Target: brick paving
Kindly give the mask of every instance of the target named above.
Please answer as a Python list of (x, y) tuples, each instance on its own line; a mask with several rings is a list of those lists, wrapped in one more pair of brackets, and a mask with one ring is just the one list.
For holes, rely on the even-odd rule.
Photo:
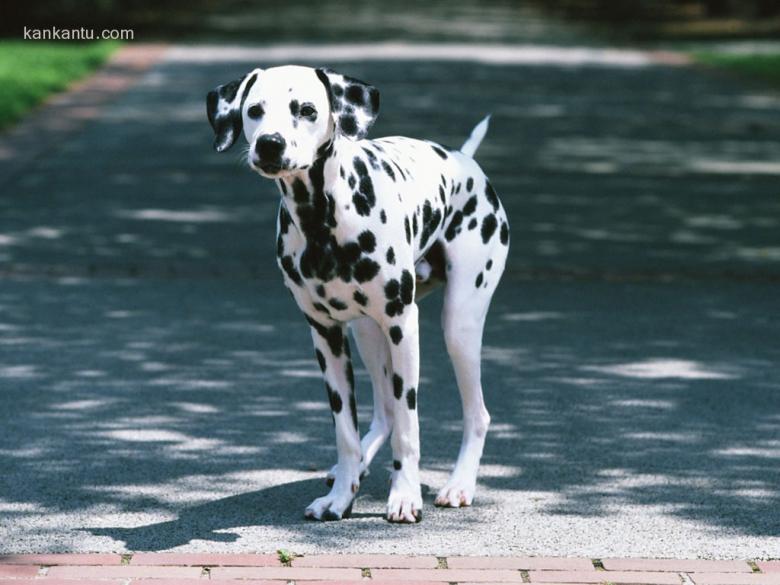
[(410, 583), (418, 585), (431, 584), (544, 583), (548, 585), (606, 584), (625, 585), (780, 585), (779, 561), (676, 559), (604, 559), (537, 557), (447, 557), (400, 555), (314, 555), (296, 556), (284, 563), (277, 554), (218, 554), (138, 553), (134, 554), (90, 554), (0, 555), (0, 581), (20, 585), (26, 583), (85, 585), (115, 583), (125, 585), (154, 581), (162, 585), (184, 585), (204, 582), (241, 585), (294, 583), (385, 584)]

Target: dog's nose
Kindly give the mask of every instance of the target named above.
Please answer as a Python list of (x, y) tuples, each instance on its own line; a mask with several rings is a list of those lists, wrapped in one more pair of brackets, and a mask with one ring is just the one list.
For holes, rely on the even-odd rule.
[(273, 134), (266, 134), (259, 137), (256, 142), (255, 150), (261, 160), (277, 160), (284, 150), (286, 146), (286, 141), (278, 132)]

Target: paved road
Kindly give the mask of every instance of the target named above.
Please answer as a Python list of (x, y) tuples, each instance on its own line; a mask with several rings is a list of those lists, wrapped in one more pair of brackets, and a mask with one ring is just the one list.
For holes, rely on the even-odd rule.
[[(513, 246), (508, 273), (495, 298), (486, 333), (485, 385), (492, 419), (477, 504), (469, 510), (435, 510), (431, 502), (457, 452), (459, 407), (437, 324), (439, 297), (423, 301), (423, 383), (420, 400), (427, 515), (419, 527), (390, 526), (382, 520), (390, 452), (382, 451), (348, 522), (323, 525), (304, 522), (301, 510), (324, 489), (321, 476), (334, 458), (332, 430), (304, 323), (282, 286), (273, 261), (275, 189), (242, 169), (239, 152), (214, 155), (202, 100), (205, 90), (248, 69), (245, 52), (216, 51), (205, 62), (196, 46), (171, 52), (91, 122), (23, 165), (2, 163), (0, 312), (0, 429), (0, 552), (155, 550), (270, 551), (283, 547), (298, 551), (750, 558), (780, 556), (780, 416), (779, 241), (780, 99), (762, 89), (689, 67), (616, 63), (596, 55), (577, 67), (559, 53), (543, 63), (349, 60), (333, 66), (374, 82), (383, 92), (383, 111), (373, 135), (406, 134), (457, 144), (484, 112), (494, 112), (494, 125), (478, 156), (510, 210)], [(370, 415), (366, 375), (358, 370), (360, 421), (365, 426)]]

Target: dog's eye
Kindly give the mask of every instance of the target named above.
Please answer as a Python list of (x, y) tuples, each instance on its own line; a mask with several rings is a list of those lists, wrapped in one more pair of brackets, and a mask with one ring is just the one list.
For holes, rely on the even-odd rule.
[(303, 117), (312, 117), (316, 115), (316, 109), (311, 105), (306, 104), (301, 107), (300, 111), (300, 115)]
[(253, 104), (248, 108), (247, 113), (250, 118), (254, 119), (258, 119), (263, 116), (264, 112), (263, 107), (259, 104)]

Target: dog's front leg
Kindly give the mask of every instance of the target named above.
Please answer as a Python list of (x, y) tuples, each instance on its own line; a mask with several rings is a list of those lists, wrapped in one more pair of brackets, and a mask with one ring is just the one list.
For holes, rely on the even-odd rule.
[(312, 324), (312, 336), (318, 361), (324, 377), (327, 394), (334, 421), (338, 458), (337, 470), (331, 490), (327, 495), (316, 499), (306, 508), (305, 517), (318, 520), (339, 520), (350, 516), (353, 501), (359, 488), (359, 479), (361, 459), (361, 446), (358, 431), (353, 372), (346, 329), (342, 324), (332, 324), (326, 326)]
[(393, 372), (392, 377), (394, 402), (393, 407), (393, 428), (391, 441), (394, 459), (393, 464), (392, 483), (387, 506), (387, 521), (413, 523), (422, 519), (422, 500), (419, 473), (420, 448), (419, 441), (419, 426), (417, 412), (417, 394), (419, 379), (419, 333), (417, 305), (413, 302), (405, 307), (402, 314), (388, 323), (386, 332), (390, 349)]
[[(379, 325), (370, 316), (350, 321), (350, 327), (360, 355), (370, 377), (373, 389), (373, 416), (369, 430), (361, 440), (362, 456), (360, 481), (369, 473), (369, 466), (377, 453), (391, 433), (393, 400), (390, 376), (392, 371), (390, 354), (385, 335)], [(336, 475), (337, 464), (328, 473), (326, 480), (328, 485), (332, 485)]]

